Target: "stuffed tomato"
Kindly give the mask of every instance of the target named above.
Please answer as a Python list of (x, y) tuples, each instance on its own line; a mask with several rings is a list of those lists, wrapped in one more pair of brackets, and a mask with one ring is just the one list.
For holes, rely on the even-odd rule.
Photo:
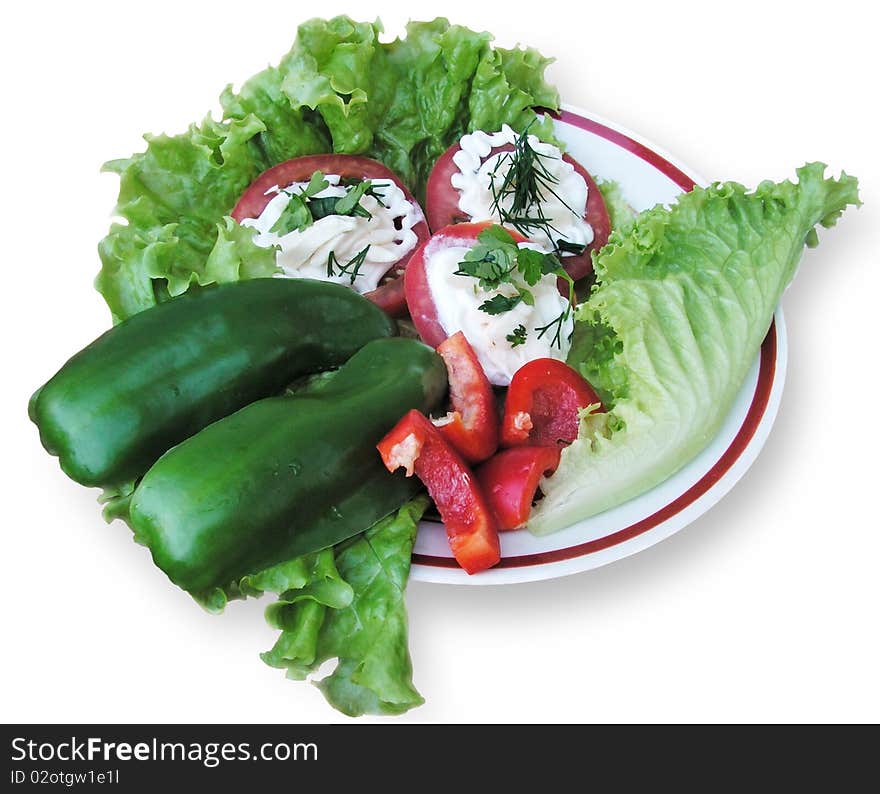
[(452, 223), (493, 221), (521, 234), (545, 251), (555, 253), (575, 281), (592, 273), (591, 253), (606, 244), (610, 230), (610, 219), (603, 197), (588, 171), (570, 155), (530, 134), (519, 134), (506, 124), (499, 132), (488, 133), (480, 130), (465, 135), (438, 159), (429, 177), (426, 194), (426, 213), (430, 228), (435, 231)]
[(428, 238), (429, 232), (421, 207), (403, 183), (393, 172), (377, 161), (354, 155), (330, 154), (300, 157), (280, 163), (259, 176), (242, 195), (232, 212), (232, 217), (242, 225), (254, 229), (254, 242), (261, 247), (275, 246), (279, 276), (322, 279), (349, 286), (395, 317), (406, 311), (402, 275), (410, 258), (418, 246)]
[(462, 223), (442, 228), (415, 252), (405, 273), (406, 300), (414, 324), (422, 339), (435, 348), (459, 331), (466, 337), (490, 383), (495, 386), (507, 386), (516, 371), (527, 362), (540, 358), (565, 359), (569, 349), (573, 323), (573, 294), (570, 278), (554, 255), (539, 251), (519, 234), (489, 223), (471, 224)]

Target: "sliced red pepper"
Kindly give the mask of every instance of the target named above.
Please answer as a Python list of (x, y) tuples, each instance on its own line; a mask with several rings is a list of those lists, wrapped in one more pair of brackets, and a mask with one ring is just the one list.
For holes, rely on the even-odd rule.
[(491, 385), (473, 349), (460, 330), (446, 339), (437, 348), (447, 367), (450, 396), (453, 410), (445, 419), (434, 422), (441, 434), (462, 456), (468, 463), (477, 463), (487, 459), (496, 451), (498, 445), (499, 423), (494, 393)]
[(459, 454), (444, 439), (436, 427), (417, 410), (410, 410), (377, 446), (386, 467), (392, 472), (403, 465), (408, 477), (415, 473), (426, 487), (437, 508), (446, 527), (449, 543), (456, 560), (467, 573), (473, 574), (495, 565), (500, 559), (500, 543), (494, 518), (474, 475)]
[(542, 476), (554, 473), (559, 464), (561, 449), (557, 446), (520, 446), (500, 451), (475, 471), (485, 497), (495, 517), (500, 530), (518, 529), (526, 525), (533, 501)]
[(541, 357), (524, 365), (513, 375), (507, 395), (501, 429), (501, 442), (503, 446), (529, 445), (540, 446), (566, 446), (577, 438), (579, 424), (578, 411), (592, 404), (599, 404), (599, 411), (604, 411), (599, 398), (591, 386), (578, 372), (559, 360)]

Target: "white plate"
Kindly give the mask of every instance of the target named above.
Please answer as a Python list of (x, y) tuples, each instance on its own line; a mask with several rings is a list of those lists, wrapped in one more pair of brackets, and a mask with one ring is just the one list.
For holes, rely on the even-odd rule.
[[(411, 578), (421, 581), (477, 585), (492, 585), (548, 579), (592, 569), (645, 549), (686, 526), (718, 502), (747, 470), (763, 446), (776, 415), (782, 393), (787, 356), (785, 328), (781, 309), (777, 309), (775, 320), (721, 430), (707, 448), (680, 471), (655, 488), (626, 503), (540, 539), (525, 531), (502, 533), (502, 561), (494, 568), (471, 577), (458, 567), (451, 555), (442, 524), (422, 521), (414, 551)], [(618, 181), (629, 204), (638, 210), (673, 201), (682, 191), (707, 182), (638, 135), (576, 108), (566, 106), (556, 124), (556, 133), (567, 143), (569, 152), (595, 176)]]

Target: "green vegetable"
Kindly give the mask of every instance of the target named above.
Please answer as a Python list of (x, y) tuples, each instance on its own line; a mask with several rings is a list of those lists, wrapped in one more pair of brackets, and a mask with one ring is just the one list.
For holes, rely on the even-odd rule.
[(545, 534), (617, 505), (660, 483), (696, 455), (717, 432), (765, 336), (782, 292), (794, 275), (804, 247), (818, 244), (815, 225), (832, 226), (846, 206), (859, 204), (856, 179), (844, 175), (838, 180), (824, 178), (824, 164), (814, 163), (797, 170), (799, 182), (763, 183), (752, 194), (736, 183), (718, 184), (683, 195), (671, 209), (658, 207), (641, 214), (626, 232), (616, 232), (594, 260), (598, 282), (588, 301), (577, 309), (578, 326), (584, 326), (569, 358), (613, 406), (613, 415), (593, 414), (582, 419), (579, 438), (563, 452), (558, 472), (541, 483), (545, 496), (534, 510), (528, 526), (534, 534)]
[(167, 289), (165, 297), (183, 294), (192, 284), (205, 285), (215, 282), (207, 263), (221, 228), (240, 194), (265, 168), (264, 162), (255, 156), (249, 141), (265, 126), (257, 117), (249, 116), (239, 120), (217, 122), (209, 118), (178, 136), (146, 136), (147, 150), (130, 158), (106, 163), (104, 169), (120, 175), (120, 188), (116, 212), (127, 224), (114, 224), (99, 245), (102, 267), (95, 284), (107, 302), (115, 319), (124, 319), (158, 302), (152, 281), (163, 280)]
[(316, 220), (331, 215), (354, 216), (368, 218), (372, 217), (371, 212), (360, 204), (360, 200), (366, 195), (373, 197), (380, 205), (385, 206), (384, 201), (385, 193), (383, 189), (373, 186), (372, 180), (358, 180), (349, 178), (341, 180), (340, 184), (348, 188), (346, 194), (341, 197), (332, 197), (314, 198), (309, 201), (309, 208), (312, 218)]
[[(543, 203), (552, 195), (575, 216), (580, 216), (557, 193), (555, 188), (559, 180), (548, 170), (544, 162), (547, 156), (536, 151), (530, 144), (528, 127), (517, 136), (512, 151), (505, 152), (499, 157), (494, 171), (489, 175), (490, 189), (493, 198), (491, 208), (502, 224), (513, 228), (525, 237), (532, 237), (537, 233), (543, 232), (551, 240), (558, 233), (551, 220), (544, 215)], [(577, 254), (583, 253), (584, 246), (571, 244), (562, 239), (557, 239), (554, 252), (561, 255), (564, 250)], [(497, 172), (505, 163), (509, 163), (502, 179), (497, 177)]]
[(427, 412), (438, 404), (446, 390), (446, 370), (441, 358), (423, 343), (404, 339), (384, 339), (368, 343), (317, 391), (260, 400), (215, 423), (167, 452), (144, 476), (131, 498), (129, 519), (137, 540), (150, 548), (155, 563), (179, 586), (214, 604), (217, 589), (299, 555), (321, 550), (366, 529), (410, 498), (419, 486), (410, 480), (387, 473), (374, 446), (405, 412), (414, 408)]
[(605, 203), (612, 229), (622, 233), (634, 221), (638, 214), (628, 202), (624, 196), (620, 184), (613, 180), (597, 180), (597, 186)]
[(309, 183), (300, 193), (294, 193), (284, 190), (289, 199), (281, 214), (269, 231), (284, 235), (296, 230), (302, 230), (313, 224), (313, 221), (332, 213), (325, 212), (326, 202), (337, 203), (339, 199), (331, 198), (315, 199), (314, 197), (328, 187), (329, 183), (320, 171), (315, 171), (311, 176)]
[[(204, 286), (220, 280), (210, 256), (221, 229), (230, 234), (227, 217), (244, 189), (264, 170), (284, 160), (303, 155), (330, 152), (365, 154), (386, 163), (421, 197), (432, 163), (465, 132), (477, 129), (498, 130), (504, 122), (520, 130), (536, 121), (535, 107), (557, 108), (559, 95), (542, 79), (548, 61), (533, 50), (491, 49), (489, 34), (474, 32), (441, 19), (409, 23), (406, 37), (384, 45), (378, 41), (381, 23), (356, 23), (347, 17), (311, 21), (301, 24), (293, 48), (279, 63), (248, 79), (237, 93), (227, 86), (221, 97), (223, 120), (207, 119), (178, 136), (147, 136), (147, 151), (104, 166), (120, 175), (120, 193), (116, 211), (127, 224), (114, 224), (98, 248), (103, 266), (95, 284), (119, 320), (197, 285)], [(267, 251), (242, 238), (238, 242), (241, 263), (254, 257), (266, 264)], [(531, 128), (544, 139), (553, 138), (550, 118)], [(253, 277), (244, 266), (238, 277)]]
[[(204, 281), (208, 284), (223, 284), (252, 279), (273, 277), (278, 271), (276, 260), (276, 250), (274, 246), (265, 248), (257, 246), (253, 243), (254, 234), (252, 229), (240, 226), (230, 217), (225, 217), (218, 227), (218, 236), (205, 264)], [(162, 296), (166, 301), (169, 296)]]
[(316, 197), (316, 195), (326, 189), (330, 183), (317, 171), (312, 174), (310, 182), (302, 192), (295, 193), (284, 190), (289, 199), (270, 231), (280, 235), (285, 235), (296, 230), (303, 230), (316, 221), (331, 215), (371, 218), (371, 213), (359, 203), (364, 195), (374, 196), (381, 203), (382, 193), (372, 187), (372, 180), (361, 180), (350, 186), (343, 196)]
[(340, 263), (336, 257), (335, 251), (329, 251), (327, 263), (327, 274), (328, 278), (343, 275), (348, 276), (351, 284), (353, 285), (359, 274), (359, 270), (364, 263), (369, 252), (371, 246), (368, 244), (346, 263)]
[(282, 236), (295, 231), (304, 229), (313, 224), (313, 217), (305, 199), (299, 194), (289, 194), (290, 198), (276, 221), (269, 231)]
[[(490, 315), (498, 315), (510, 311), (523, 301), (523, 296), (519, 294), (508, 296), (497, 294), (480, 304), (478, 309)], [(530, 295), (532, 293), (525, 293)]]
[(423, 495), (367, 530), (364, 535), (336, 550), (327, 550), (293, 561), (303, 575), (282, 579), (288, 586), (281, 589), (266, 587), (282, 594), (266, 611), (267, 622), (282, 632), (273, 648), (261, 656), (267, 664), (286, 670), (289, 678), (302, 680), (330, 658), (340, 660), (334, 672), (317, 683), (331, 705), (349, 715), (376, 714), (399, 714), (424, 702), (412, 684), (412, 667), (407, 645), (407, 627), (404, 594), (418, 521), (429, 501)]
[(511, 345), (512, 348), (526, 343), (527, 330), (523, 324), (519, 324), (514, 329), (512, 333), (506, 335), (506, 339)]
[[(502, 285), (509, 285), (517, 291), (514, 295), (496, 294), (479, 305), (478, 309), (490, 315), (499, 315), (510, 311), (522, 302), (530, 306), (534, 306), (534, 294), (527, 288), (535, 286), (545, 275), (554, 275), (568, 283), (569, 299), (565, 309), (554, 319), (547, 324), (536, 328), (538, 339), (551, 332), (551, 344), (561, 348), (561, 337), (564, 325), (570, 317), (575, 301), (574, 282), (555, 255), (519, 247), (512, 235), (502, 226), (493, 224), (482, 230), (477, 236), (478, 244), (470, 249), (458, 265), (455, 275), (476, 278), (481, 289), (488, 290), (496, 289)], [(522, 332), (506, 338), (514, 347), (525, 342), (525, 328)]]
[(371, 189), (372, 185), (371, 180), (365, 180), (349, 188), (344, 196), (338, 199), (335, 205), (335, 213), (339, 215), (356, 215), (369, 218), (371, 217), (370, 213), (364, 208), (359, 203), (362, 197)]
[(338, 366), (370, 340), (395, 335), (395, 324), (378, 308), (349, 289), (332, 283), (308, 280), (260, 279), (214, 287), (153, 307), (112, 328), (71, 359), (32, 398), (29, 411), (47, 451), (58, 456), (64, 473), (84, 485), (117, 488), (143, 474), (165, 451), (215, 421), (256, 400), (279, 392), (296, 377)]

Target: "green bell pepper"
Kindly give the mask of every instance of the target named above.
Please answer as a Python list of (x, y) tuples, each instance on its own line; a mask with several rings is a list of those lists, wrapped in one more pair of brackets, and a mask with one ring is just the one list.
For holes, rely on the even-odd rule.
[(138, 541), (150, 548), (155, 563), (174, 583), (196, 595), (227, 585), (283, 561), (333, 545), (364, 530), (406, 502), (420, 487), (419, 483), (387, 473), (375, 445), (403, 414), (414, 408), (427, 412), (438, 405), (447, 387), (445, 363), (432, 349), (415, 340), (398, 338), (369, 342), (317, 391), (260, 400), (206, 428), (164, 454), (144, 476), (131, 498), (128, 519)]
[(71, 359), (30, 399), (29, 416), (38, 425), (43, 446), (59, 458), (62, 470), (80, 484), (113, 488), (141, 476), (166, 450), (217, 420), (258, 399), (277, 393), (298, 376), (339, 366), (368, 341), (396, 334), (394, 322), (373, 304), (345, 286), (314, 280), (257, 279), (213, 287), (176, 298), (141, 312), (108, 331)]

